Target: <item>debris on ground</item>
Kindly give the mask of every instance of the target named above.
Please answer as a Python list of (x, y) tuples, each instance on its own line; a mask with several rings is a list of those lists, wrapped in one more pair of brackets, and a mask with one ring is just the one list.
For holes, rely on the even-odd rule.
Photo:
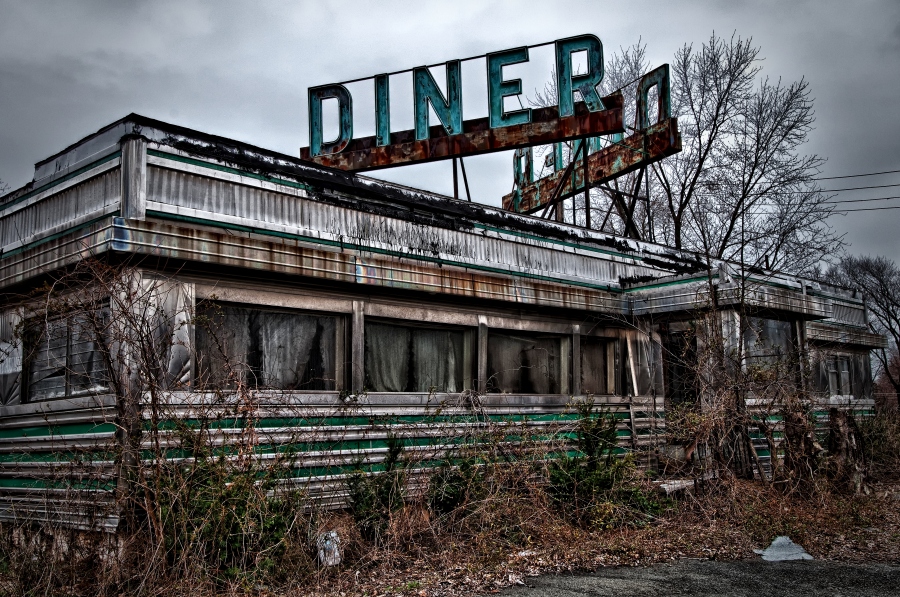
[(814, 559), (811, 555), (806, 552), (801, 546), (795, 543), (787, 536), (778, 536), (772, 542), (769, 547), (764, 550), (754, 550), (754, 552), (762, 556), (763, 560), (772, 562), (794, 560), (810, 560)]

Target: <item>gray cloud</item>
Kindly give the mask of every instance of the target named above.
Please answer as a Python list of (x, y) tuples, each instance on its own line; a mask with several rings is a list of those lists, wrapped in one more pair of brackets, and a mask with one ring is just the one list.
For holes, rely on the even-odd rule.
[[(307, 87), (588, 32), (600, 35), (608, 53), (643, 38), (652, 63), (666, 62), (682, 43), (702, 44), (712, 32), (750, 36), (762, 49), (764, 74), (789, 80), (809, 78), (816, 100), (817, 122), (806, 151), (828, 157), (825, 176), (900, 168), (900, 122), (894, 111), (900, 91), (897, 62), (900, 51), (900, 3), (890, 0), (850, 3), (833, 0), (687, 3), (676, 1), (597, 2), (592, 0), (513, 2), (456, 1), (452, 2), (327, 2), (263, 3), (195, 0), (146, 2), (56, 1), (0, 2), (0, 179), (16, 187), (31, 179), (33, 163), (132, 111), (295, 155), (307, 139), (305, 109)], [(883, 254), (900, 259), (900, 235), (895, 234), (900, 210), (851, 214), (834, 218), (833, 226), (847, 233), (853, 252)], [(495, 205), (512, 184), (509, 155), (499, 154), (466, 160), (471, 183), (477, 200)], [(381, 173), (386, 178), (447, 193), (451, 187), (449, 164), (430, 164)], [(478, 109), (467, 96), (467, 108)]]

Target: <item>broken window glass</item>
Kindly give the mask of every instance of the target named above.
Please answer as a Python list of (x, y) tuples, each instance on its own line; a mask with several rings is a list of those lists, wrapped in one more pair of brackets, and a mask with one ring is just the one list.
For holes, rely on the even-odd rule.
[(199, 387), (233, 389), (239, 384), (261, 389), (296, 390), (335, 390), (336, 318), (332, 316), (305, 314), (296, 312), (256, 308), (203, 300), (197, 307), (195, 339), (197, 352), (197, 381)]
[(365, 385), (368, 390), (376, 392), (459, 392), (471, 386), (474, 351), (474, 330), (409, 325), (405, 322), (387, 321), (366, 321), (365, 326)]
[(538, 394), (563, 394), (569, 392), (570, 359), (570, 337), (565, 336), (520, 332), (509, 332), (489, 330), (487, 364), (488, 371), (487, 390), (491, 392)]
[(660, 342), (651, 338), (647, 333), (637, 330), (625, 332), (625, 356), (624, 361), (626, 384), (624, 391), (628, 394), (636, 396), (663, 395), (662, 348)]
[(36, 318), (27, 324), (24, 340), (24, 348), (27, 365), (26, 401), (40, 401), (87, 395), (103, 392), (108, 389), (107, 366), (101, 347), (100, 338), (109, 320), (108, 306), (93, 313), (84, 313), (50, 319)]
[(21, 361), (21, 345), (17, 343), (0, 340), (0, 405), (14, 404), (20, 401), (20, 384), (22, 364)]

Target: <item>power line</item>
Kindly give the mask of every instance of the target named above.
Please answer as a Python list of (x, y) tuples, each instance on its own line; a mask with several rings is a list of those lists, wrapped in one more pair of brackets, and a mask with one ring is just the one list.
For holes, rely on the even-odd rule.
[(900, 209), (900, 206), (887, 206), (883, 207), (864, 208), (844, 209), (838, 209), (833, 211), (831, 215), (842, 213), (854, 212), (863, 211), (886, 210)]
[(845, 200), (825, 201), (820, 203), (827, 204), (851, 203), (864, 202), (876, 201), (891, 200), (900, 199), (900, 196), (893, 196), (891, 197), (871, 198), (859, 199)]
[(846, 175), (842, 176), (822, 177), (814, 178), (814, 180), (828, 180), (841, 179), (861, 177), (873, 176), (887, 174), (900, 173), (900, 170), (889, 170), (891, 171), (873, 172), (875, 173), (858, 174)]
[[(749, 193), (748, 196), (783, 195), (796, 195), (822, 193), (835, 193), (848, 191), (865, 190), (898, 187), (900, 183), (894, 183), (896, 184), (874, 185), (834, 189), (822, 189), (800, 190), (773, 190), (754, 192)], [(711, 186), (717, 186), (717, 183), (705, 183)]]
[[(859, 187), (855, 187), (839, 189), (829, 189), (816, 191), (826, 193), (859, 190), (894, 187), (900, 186), (900, 182), (896, 184), (880, 185), (875, 185)], [(815, 191), (803, 191), (806, 192), (817, 192)]]

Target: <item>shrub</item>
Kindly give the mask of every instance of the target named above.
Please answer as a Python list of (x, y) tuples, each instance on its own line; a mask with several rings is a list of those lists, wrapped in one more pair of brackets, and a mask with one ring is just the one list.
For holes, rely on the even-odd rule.
[(485, 490), (483, 470), (478, 467), (472, 459), (465, 459), (456, 466), (451, 466), (447, 461), (430, 477), (426, 500), (429, 511), (439, 516), (446, 516), (470, 504), (481, 497)]
[(575, 429), (575, 455), (565, 454), (549, 463), (548, 489), (551, 499), (579, 524), (595, 527), (606, 527), (629, 523), (638, 523), (648, 515), (660, 512), (661, 505), (651, 494), (632, 482), (635, 468), (631, 454), (617, 458), (617, 421), (613, 413), (606, 411), (595, 413), (593, 400), (576, 404), (579, 416)]
[(386, 441), (388, 450), (383, 464), (383, 471), (375, 473), (367, 473), (363, 468), (363, 463), (359, 461), (347, 482), (349, 493), (350, 509), (361, 535), (367, 540), (379, 542), (393, 515), (403, 505), (404, 495), (405, 473), (401, 457), (403, 449), (402, 439), (389, 435)]
[(265, 468), (252, 460), (239, 462), (205, 451), (191, 460), (180, 462), (165, 460), (158, 463), (151, 485), (156, 511), (147, 513), (163, 550), (167, 567), (186, 572), (195, 569), (221, 583), (229, 581), (257, 582), (275, 577), (286, 578), (305, 575), (311, 571), (314, 563), (309, 549), (310, 526), (313, 521), (302, 492), (278, 488), (284, 469), (278, 462)]
[(897, 478), (900, 467), (900, 412), (881, 412), (874, 417), (863, 417), (859, 419), (858, 424), (863, 440), (866, 458), (869, 463), (871, 475), (878, 477)]

